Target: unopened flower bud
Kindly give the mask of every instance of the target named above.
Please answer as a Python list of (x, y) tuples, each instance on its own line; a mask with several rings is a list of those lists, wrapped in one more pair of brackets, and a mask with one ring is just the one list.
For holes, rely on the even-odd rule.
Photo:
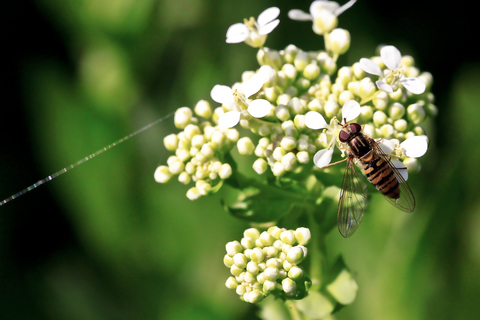
[(239, 241), (231, 241), (226, 244), (226, 251), (229, 256), (232, 257), (236, 254), (239, 253), (243, 252), (243, 248)]
[(266, 160), (262, 158), (258, 158), (253, 164), (253, 168), (257, 174), (261, 175), (261, 174), (265, 173), (268, 168), (268, 164)]
[(267, 267), (263, 273), (266, 280), (274, 281), (278, 278), (279, 274), (279, 272), (278, 268), (271, 267)]
[(282, 288), (284, 292), (288, 295), (292, 296), (295, 295), (295, 294), (297, 290), (297, 286), (295, 281), (289, 278), (286, 278), (282, 280)]
[(329, 38), (330, 41), (329, 46), (330, 50), (335, 54), (336, 54), (340, 55), (345, 53), (349, 48), (350, 44), (350, 34), (347, 30), (339, 28), (336, 28), (330, 33)]
[(410, 120), (415, 124), (418, 124), (422, 122), (425, 118), (425, 111), (420, 103), (414, 103), (416, 104), (409, 105), (407, 109), (407, 115)]
[(373, 122), (377, 125), (381, 125), (387, 123), (388, 118), (386, 114), (382, 111), (376, 111), (373, 115)]
[(236, 289), (239, 284), (234, 277), (230, 276), (227, 280), (225, 284), (227, 288), (232, 289)]
[(333, 30), (337, 25), (338, 21), (337, 17), (332, 11), (322, 8), (316, 12), (313, 22), (313, 28), (314, 32), (320, 35), (326, 34)]
[(224, 180), (229, 178), (232, 174), (232, 169), (230, 165), (231, 164), (226, 163), (224, 164), (222, 164), (219, 170), (218, 174), (220, 178), (220, 179)]
[(249, 137), (242, 137), (244, 138), (240, 138), (237, 143), (237, 147), (240, 154), (245, 155), (252, 155), (255, 149), (255, 147), (253, 143)]
[(292, 266), (288, 272), (288, 277), (295, 281), (299, 280), (303, 278), (304, 274), (303, 270), (297, 266)]
[(166, 136), (163, 141), (165, 146), (167, 150), (172, 151), (172, 152), (176, 150), (178, 146), (178, 140), (177, 135), (172, 133)]
[(295, 234), (295, 238), (300, 245), (307, 245), (311, 238), (311, 233), (309, 229), (304, 227), (300, 227), (296, 229), (294, 233)]
[(265, 254), (262, 249), (261, 249), (257, 247), (255, 248), (253, 248), (251, 253), (250, 256), (251, 261), (255, 262), (255, 263), (259, 264), (264, 261), (265, 255)]
[(154, 177), (155, 181), (159, 183), (165, 183), (169, 181), (172, 176), (171, 171), (170, 173), (169, 167), (165, 166), (166, 165), (161, 165), (155, 170)]
[(190, 108), (186, 107), (182, 107), (178, 109), (177, 109), (175, 113), (174, 120), (175, 126), (179, 129), (184, 129), (190, 122), (192, 118), (193, 114), (192, 110)]
[(289, 249), (287, 253), (287, 261), (294, 265), (298, 265), (305, 258), (304, 251), (300, 246), (296, 246)]

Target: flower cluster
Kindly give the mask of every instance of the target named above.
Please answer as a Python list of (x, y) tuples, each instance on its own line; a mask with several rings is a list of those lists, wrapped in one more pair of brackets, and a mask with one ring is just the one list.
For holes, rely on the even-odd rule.
[(230, 270), (232, 276), (227, 279), (226, 284), (227, 288), (235, 290), (242, 300), (251, 303), (258, 303), (271, 293), (281, 295), (285, 298), (298, 298), (305, 295), (309, 281), (304, 275), (304, 271), (298, 266), (308, 254), (306, 246), (311, 238), (310, 230), (302, 227), (295, 230), (289, 230), (275, 226), (261, 233), (256, 228), (251, 228), (244, 231), (244, 236), (240, 242), (234, 241), (227, 243), (226, 248), (227, 253), (224, 258), (224, 263)]
[(223, 184), (223, 180), (228, 179), (232, 173), (231, 165), (223, 162), (223, 156), (230, 151), (239, 139), (239, 132), (235, 129), (224, 128), (214, 125), (219, 116), (213, 112), (208, 101), (202, 100), (197, 103), (194, 109), (196, 115), (203, 118), (202, 123), (198, 118), (193, 116), (192, 110), (187, 107), (179, 108), (175, 114), (175, 126), (183, 131), (177, 134), (170, 134), (164, 138), (164, 144), (167, 149), (176, 153), (167, 159), (167, 166), (162, 165), (157, 168), (154, 175), (155, 180), (160, 183), (164, 183), (170, 180), (172, 176), (178, 175), (178, 180), (184, 184), (195, 183), (195, 187), (190, 188), (187, 193), (187, 197), (192, 200), (216, 191)]
[[(380, 49), (380, 55), (369, 59), (363, 58), (351, 66), (343, 66), (337, 70), (337, 58), (350, 47), (350, 37), (347, 30), (337, 28), (338, 16), (356, 2), (351, 1), (341, 7), (334, 2), (322, 0), (311, 3), (310, 14), (297, 10), (290, 11), (289, 15), (292, 19), (313, 21), (313, 30), (325, 39), (325, 51), (305, 51), (293, 45), (288, 45), (284, 50), (275, 50), (263, 47), (267, 34), (273, 31), (278, 24), (279, 8), (271, 8), (260, 14), (258, 21), (252, 18), (243, 24), (235, 24), (227, 31), (227, 43), (243, 42), (259, 49), (257, 56), (260, 67), (256, 71), (244, 71), (241, 81), (231, 87), (216, 84), (211, 91), (211, 99), (220, 104), (212, 113), (207, 101), (200, 101), (195, 110), (198, 115), (205, 118), (206, 122), (200, 123), (184, 108), (179, 108), (177, 126), (185, 132), (165, 137), (165, 144), (168, 150), (174, 151), (176, 155), (170, 158), (167, 166), (158, 167), (155, 176), (157, 181), (166, 182), (172, 175), (179, 174), (179, 180), (184, 183), (192, 181), (197, 184), (187, 194), (189, 199), (195, 199), (222, 185), (221, 181), (229, 177), (234, 166), (223, 160), (236, 145), (239, 155), (256, 155), (252, 166), (257, 174), (278, 177), (295, 175), (312, 169), (312, 161), (320, 168), (329, 163), (333, 156), (335, 144), (344, 154), (345, 148), (338, 140), (339, 122), (354, 120), (362, 125), (365, 134), (374, 139), (381, 139), (381, 148), (396, 155), (410, 171), (418, 171), (420, 167), (417, 158), (426, 152), (428, 141), (420, 124), (437, 113), (431, 88), (432, 76), (427, 72), (420, 72), (411, 56), (404, 56), (393, 46), (386, 46)], [(237, 124), (251, 132), (240, 138), (240, 132), (233, 129)], [(405, 144), (406, 139), (417, 136), (425, 137)], [(198, 114), (199, 105), (206, 110)]]

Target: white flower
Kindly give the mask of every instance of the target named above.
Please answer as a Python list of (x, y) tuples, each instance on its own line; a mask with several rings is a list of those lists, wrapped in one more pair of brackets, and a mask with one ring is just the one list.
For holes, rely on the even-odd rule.
[(382, 139), (378, 139), (379, 146), (383, 152), (388, 155), (393, 154), (398, 157), (402, 157), (404, 155), (408, 157), (404, 161), (404, 163), (397, 159), (391, 159), (392, 164), (396, 167), (406, 182), (408, 179), (408, 173), (407, 168), (405, 164), (408, 162), (415, 161), (414, 159), (418, 158), (424, 155), (428, 148), (428, 140), (427, 136), (421, 136), (414, 136), (407, 139), (401, 143), (395, 140)]
[(240, 120), (243, 111), (256, 118), (261, 118), (266, 116), (270, 111), (272, 107), (271, 103), (267, 100), (263, 99), (258, 99), (251, 101), (248, 98), (259, 91), (262, 87), (264, 83), (264, 77), (258, 74), (255, 74), (249, 79), (241, 84), (240, 88), (235, 90), (227, 86), (221, 85), (215, 85), (211, 91), (211, 96), (213, 100), (224, 105), (226, 107), (231, 110), (221, 115), (218, 122), (220, 126), (230, 128), (236, 125)]
[(407, 139), (401, 143), (396, 143), (396, 140), (380, 139), (380, 145), (381, 149), (387, 154), (395, 153), (398, 157), (404, 155), (410, 158), (418, 158), (423, 156), (427, 152), (428, 148), (428, 138), (423, 135), (419, 136), (414, 136)]
[[(327, 147), (317, 152), (314, 156), (314, 163), (316, 166), (321, 168), (327, 166), (331, 161), (333, 155), (335, 142), (339, 142), (337, 146), (343, 153), (345, 148), (341, 148), (340, 142), (337, 139), (341, 129), (336, 118), (332, 118), (330, 124), (327, 123), (322, 115), (315, 111), (309, 111), (305, 116), (305, 125), (311, 129), (326, 129), (325, 133), (327, 140)], [(356, 118), (360, 115), (361, 108), (359, 103), (354, 100), (349, 100), (344, 105), (342, 109), (342, 116), (343, 120), (346, 123)]]
[(415, 94), (421, 94), (426, 90), (426, 85), (420, 78), (408, 77), (404, 77), (401, 65), (401, 53), (395, 46), (384, 46), (380, 52), (381, 58), (383, 62), (388, 69), (382, 72), (381, 68), (376, 63), (369, 59), (365, 58), (360, 59), (360, 67), (366, 72), (380, 77), (378, 81), (376, 81), (377, 86), (382, 90), (386, 92), (391, 93), (397, 90), (400, 84), (401, 84), (409, 91)]
[(357, 0), (351, 0), (342, 6), (340, 6), (337, 2), (331, 1), (322, 0), (318, 0), (313, 2), (310, 7), (310, 14), (306, 13), (301, 10), (295, 9), (289, 11), (288, 15), (292, 20), (307, 21), (313, 21), (313, 28), (314, 32), (320, 35), (330, 32), (337, 24), (337, 17), (342, 13), (353, 5)]
[(256, 21), (252, 16), (249, 21), (245, 19), (243, 23), (237, 23), (229, 27), (226, 36), (226, 43), (237, 43), (244, 42), (249, 45), (256, 48), (263, 47), (268, 33), (270, 33), (276, 28), (279, 23), (278, 17), (280, 10), (276, 7), (271, 7), (261, 13)]

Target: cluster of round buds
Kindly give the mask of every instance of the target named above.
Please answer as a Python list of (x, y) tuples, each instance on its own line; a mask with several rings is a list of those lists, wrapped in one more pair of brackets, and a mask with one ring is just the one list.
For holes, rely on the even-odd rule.
[(244, 231), (244, 237), (240, 241), (234, 241), (227, 243), (226, 248), (227, 253), (224, 258), (224, 263), (230, 270), (232, 276), (227, 279), (226, 284), (227, 288), (234, 289), (243, 301), (251, 303), (258, 303), (271, 293), (281, 295), (285, 298), (300, 298), (305, 295), (310, 281), (305, 277), (304, 272), (298, 265), (303, 261), (307, 254), (306, 246), (311, 238), (310, 229), (301, 227), (294, 230), (289, 230), (274, 226), (261, 233), (256, 228), (251, 228)]
[(159, 166), (154, 173), (155, 180), (160, 183), (164, 183), (170, 180), (173, 176), (178, 175), (178, 180), (185, 185), (194, 182), (195, 186), (187, 190), (187, 197), (192, 201), (203, 195), (207, 195), (217, 187), (221, 186), (222, 181), (230, 177), (232, 173), (232, 167), (227, 163), (222, 163), (223, 156), (230, 151), (239, 139), (238, 130), (222, 128), (214, 124), (218, 120), (218, 116), (212, 112), (209, 102), (202, 100), (196, 104), (194, 111), (197, 116), (201, 117), (205, 120), (200, 122), (199, 118), (195, 117), (191, 109), (187, 107), (176, 109), (174, 121), (176, 127), (184, 130), (177, 134), (170, 134), (164, 138), (165, 148), (176, 154), (169, 157), (166, 165)]

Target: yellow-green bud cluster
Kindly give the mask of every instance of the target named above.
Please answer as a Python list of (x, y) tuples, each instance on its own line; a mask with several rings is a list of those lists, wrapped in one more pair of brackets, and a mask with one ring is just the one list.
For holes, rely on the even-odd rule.
[(301, 227), (294, 230), (289, 230), (274, 226), (261, 233), (258, 229), (251, 228), (244, 231), (244, 236), (240, 241), (234, 241), (227, 243), (226, 248), (227, 253), (224, 258), (224, 263), (230, 270), (232, 276), (227, 279), (226, 284), (227, 288), (234, 289), (243, 301), (251, 303), (258, 303), (271, 293), (275, 292), (282, 295), (286, 298), (293, 297), (297, 294), (298, 288), (306, 281), (303, 269), (298, 266), (307, 255), (307, 245), (311, 238), (310, 229)]
[(162, 165), (157, 168), (154, 175), (155, 180), (160, 183), (165, 183), (176, 175), (181, 183), (186, 184), (195, 183), (195, 186), (187, 190), (187, 197), (192, 200), (207, 194), (222, 181), (230, 177), (232, 173), (231, 165), (222, 162), (224, 154), (232, 149), (240, 138), (237, 129), (225, 129), (215, 125), (212, 119), (212, 109), (207, 101), (201, 99), (194, 108), (195, 115), (204, 119), (200, 121), (188, 107), (179, 108), (176, 112), (174, 120), (176, 127), (184, 130), (177, 134), (170, 134), (164, 138), (164, 146), (176, 154), (169, 157), (166, 165)]

